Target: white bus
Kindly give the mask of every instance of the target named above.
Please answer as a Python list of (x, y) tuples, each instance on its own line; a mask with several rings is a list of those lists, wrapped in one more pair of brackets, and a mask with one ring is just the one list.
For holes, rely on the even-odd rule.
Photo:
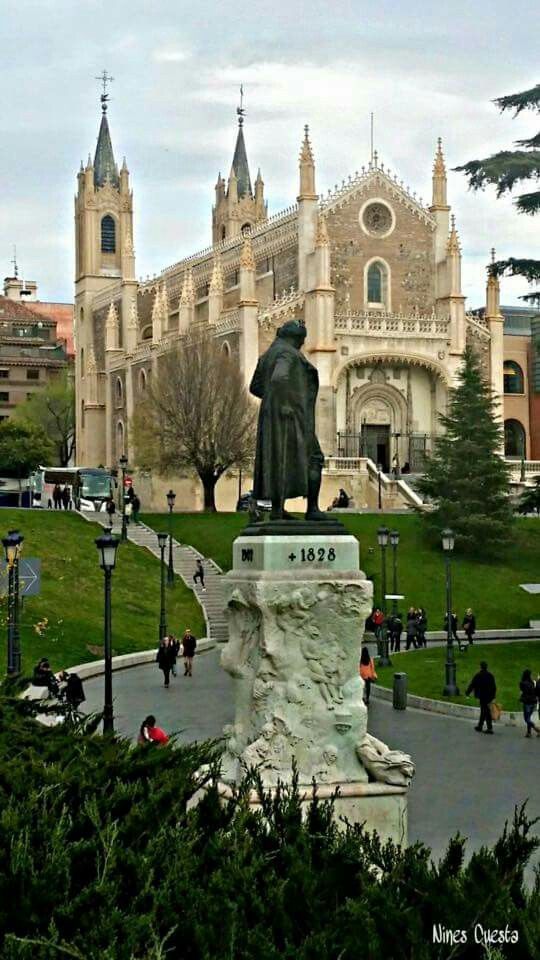
[(40, 467), (29, 477), (29, 486), (31, 494), (31, 506), (46, 508), (52, 500), (53, 489), (57, 485), (69, 488), (73, 504), (77, 510), (104, 511), (107, 499), (114, 494), (117, 483), (116, 478), (111, 471), (101, 468), (73, 467)]

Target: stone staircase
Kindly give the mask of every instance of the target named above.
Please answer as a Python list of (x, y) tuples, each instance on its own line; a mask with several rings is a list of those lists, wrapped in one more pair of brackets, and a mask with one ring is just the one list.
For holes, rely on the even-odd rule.
[[(223, 643), (229, 640), (224, 605), (223, 575), (221, 569), (212, 559), (206, 558), (191, 546), (181, 544), (173, 539), (173, 559), (175, 574), (180, 576), (187, 587), (195, 593), (204, 615), (207, 629), (206, 637), (218, 643)], [(137, 545), (146, 548), (159, 560), (160, 554), (156, 532), (144, 524), (130, 522), (127, 527), (128, 539)], [(202, 590), (198, 580), (195, 585), (192, 578), (196, 568), (196, 561), (199, 557), (203, 561), (206, 591)], [(100, 523), (105, 529), (109, 528), (108, 522), (100, 513), (81, 512), (81, 516), (88, 520)], [(121, 531), (121, 516), (115, 514), (112, 530), (118, 535)], [(168, 560), (168, 546), (165, 559)]]

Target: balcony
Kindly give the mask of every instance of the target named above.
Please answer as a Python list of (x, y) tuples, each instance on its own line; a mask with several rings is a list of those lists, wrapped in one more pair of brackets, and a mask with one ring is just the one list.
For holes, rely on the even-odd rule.
[(359, 311), (345, 314), (338, 314), (335, 318), (335, 330), (337, 336), (351, 335), (356, 336), (387, 337), (399, 339), (404, 338), (440, 339), (447, 340), (450, 334), (450, 320), (433, 317), (413, 316), (383, 311)]

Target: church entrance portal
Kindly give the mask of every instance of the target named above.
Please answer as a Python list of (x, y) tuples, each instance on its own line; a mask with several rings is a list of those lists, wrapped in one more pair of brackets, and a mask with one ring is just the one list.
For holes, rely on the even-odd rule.
[(390, 425), (369, 424), (365, 424), (363, 428), (365, 443), (366, 456), (382, 467), (383, 472), (388, 472), (390, 467)]

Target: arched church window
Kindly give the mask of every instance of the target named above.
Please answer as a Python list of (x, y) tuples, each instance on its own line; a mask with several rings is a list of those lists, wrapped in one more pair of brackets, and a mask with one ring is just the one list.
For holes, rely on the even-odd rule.
[(116, 380), (116, 384), (115, 388), (117, 405), (121, 404), (123, 401), (123, 386), (121, 378), (117, 376)]
[(523, 371), (519, 364), (514, 361), (504, 361), (504, 394), (524, 394), (524, 382)]
[(241, 231), (243, 235), (249, 234), (251, 230), (251, 224), (247, 222), (242, 225)]
[(80, 424), (82, 429), (84, 429), (85, 425), (85, 402), (84, 400), (85, 399), (81, 400), (81, 407)]
[(226, 237), (226, 227), (224, 224), (221, 228), (221, 238), (223, 241)]
[(505, 456), (511, 458), (520, 459), (525, 457), (526, 453), (526, 438), (525, 431), (521, 423), (514, 419), (509, 419), (504, 422), (504, 442)]
[(231, 350), (228, 342), (226, 341), (225, 341), (222, 346), (222, 352), (224, 356), (228, 359), (231, 357)]
[(139, 375), (139, 388), (141, 392), (145, 392), (147, 385), (147, 380), (146, 371), (143, 369), (141, 369)]
[(368, 294), (367, 298), (369, 303), (382, 303), (383, 297), (383, 274), (381, 265), (378, 263), (374, 263), (369, 267), (367, 279), (368, 289)]
[(117, 423), (116, 440), (116, 454), (118, 459), (123, 455), (124, 451), (124, 427), (123, 423), (120, 419)]
[(85, 377), (85, 364), (84, 349), (81, 349), (80, 354), (80, 373), (81, 377)]
[(114, 219), (111, 215), (107, 214), (101, 219), (101, 250), (105, 253), (116, 253), (116, 227)]
[(152, 324), (149, 324), (142, 329), (141, 338), (143, 341), (152, 339)]

